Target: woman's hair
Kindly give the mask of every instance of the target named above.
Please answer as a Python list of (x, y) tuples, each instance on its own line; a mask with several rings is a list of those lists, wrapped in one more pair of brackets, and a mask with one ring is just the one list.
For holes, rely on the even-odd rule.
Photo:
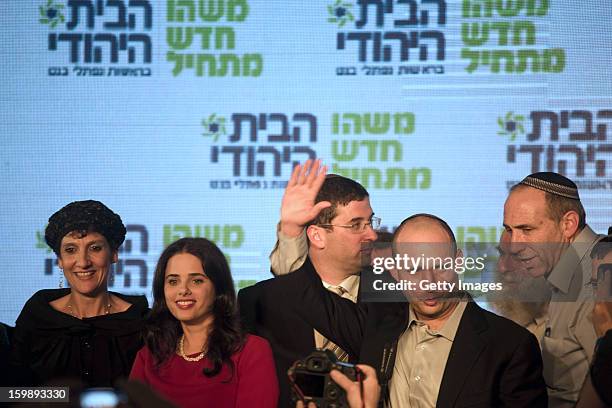
[(108, 242), (113, 252), (118, 250), (125, 238), (126, 233), (126, 229), (119, 215), (115, 213), (99, 201), (89, 200), (84, 201), (75, 201), (65, 206), (53, 214), (49, 219), (45, 232), (45, 239), (47, 243), (53, 250), (58, 257), (60, 256), (61, 241), (66, 234), (73, 232), (79, 233), (81, 237), (86, 236), (88, 232), (95, 232), (104, 236)]
[(166, 267), (170, 258), (175, 255), (185, 253), (193, 255), (199, 259), (202, 265), (204, 272), (214, 286), (215, 298), (212, 307), (213, 322), (208, 340), (207, 357), (212, 363), (212, 367), (204, 369), (203, 374), (210, 378), (219, 373), (224, 363), (229, 365), (233, 373), (234, 367), (230, 357), (244, 345), (245, 336), (240, 326), (235, 292), (232, 278), (228, 263), (220, 249), (212, 242), (204, 238), (183, 238), (167, 246), (161, 255), (156, 267), (153, 283), (153, 293), (154, 303), (149, 317), (146, 324), (144, 341), (151, 352), (157, 367), (169, 360), (176, 349), (182, 330), (180, 322), (171, 314), (165, 301), (164, 288)]

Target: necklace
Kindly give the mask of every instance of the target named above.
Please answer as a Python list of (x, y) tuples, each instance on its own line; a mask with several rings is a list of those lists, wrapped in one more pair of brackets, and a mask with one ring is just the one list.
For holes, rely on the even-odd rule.
[(184, 339), (185, 335), (183, 334), (180, 339), (179, 342), (179, 355), (185, 360), (191, 362), (196, 362), (201, 360), (205, 357), (206, 353), (203, 349), (200, 354), (199, 354), (195, 357), (189, 357), (185, 355), (184, 348)]
[[(71, 303), (69, 303), (68, 302), (67, 307), (69, 314), (76, 318), (82, 319), (82, 317), (78, 317), (74, 312)], [(110, 313), (111, 306), (112, 306), (110, 302), (110, 297), (109, 295), (107, 304), (105, 307), (104, 315), (109, 315)]]

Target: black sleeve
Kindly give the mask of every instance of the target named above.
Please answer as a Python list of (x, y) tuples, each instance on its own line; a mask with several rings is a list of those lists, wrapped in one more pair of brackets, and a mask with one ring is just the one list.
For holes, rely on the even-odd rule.
[(239, 312), (244, 330), (252, 334), (257, 334), (256, 327), (256, 315), (257, 317), (256, 309), (257, 287), (255, 286), (245, 288), (241, 289), (238, 293)]
[(296, 299), (293, 303), (297, 314), (323, 335), (331, 340), (353, 356), (359, 356), (364, 334), (368, 312), (367, 304), (356, 304), (325, 289), (318, 275), (312, 270), (307, 269), (293, 274), (295, 280), (291, 286), (289, 295)]
[(29, 358), (31, 347), (31, 333), (22, 325), (19, 318), (18, 320), (11, 339), (10, 352), (8, 359), (11, 375), (5, 377), (3, 374), (3, 380), (6, 380), (7, 385), (31, 386), (38, 385), (39, 381), (34, 373), (31, 369), (31, 363)]
[(608, 405), (612, 405), (612, 330), (608, 330), (602, 338), (598, 341), (598, 345), (596, 350), (593, 364), (591, 370), (591, 379), (594, 387), (600, 398)]
[(548, 404), (547, 392), (545, 383), (543, 377), (543, 364), (541, 354), (537, 340), (530, 332), (528, 336), (524, 336), (515, 349), (511, 359), (506, 368), (500, 383), (501, 387), (500, 392), (500, 399), (504, 407), (523, 407), (527, 408), (536, 407), (546, 408)]

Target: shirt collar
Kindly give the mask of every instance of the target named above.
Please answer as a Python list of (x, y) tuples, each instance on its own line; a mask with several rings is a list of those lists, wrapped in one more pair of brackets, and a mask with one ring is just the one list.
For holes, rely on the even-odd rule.
[[(432, 332), (447, 339), (452, 342), (455, 336), (463, 314), (465, 310), (467, 303), (468, 299), (461, 299), (453, 311), (450, 316), (443, 325), (440, 330), (436, 332)], [(409, 319), (408, 330), (410, 330), (413, 323), (418, 324), (425, 324), (417, 319), (413, 309), (411, 305), (409, 308)]]
[(578, 235), (563, 253), (561, 257), (547, 278), (549, 283), (563, 293), (568, 293), (570, 288), (571, 283), (576, 271), (583, 259), (588, 253), (597, 240), (598, 237), (591, 228), (587, 225)]
[(357, 298), (360, 279), (359, 275), (351, 275), (345, 279), (337, 285), (333, 285), (328, 283), (329, 282), (322, 281), (323, 285), (328, 290), (330, 287), (339, 286), (341, 287), (352, 296), (355, 298)]

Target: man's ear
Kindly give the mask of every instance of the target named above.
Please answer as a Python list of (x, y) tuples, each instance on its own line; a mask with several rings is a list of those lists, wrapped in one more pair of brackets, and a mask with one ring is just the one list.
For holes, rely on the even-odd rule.
[(560, 223), (560, 227), (564, 237), (569, 240), (574, 237), (574, 235), (578, 232), (579, 222), (579, 216), (577, 212), (572, 210), (565, 213), (562, 218)]
[(308, 237), (310, 244), (319, 249), (324, 249), (326, 245), (326, 235), (322, 228), (314, 225), (310, 225), (306, 230), (306, 233)]
[(118, 250), (114, 250), (116, 251), (113, 251), (111, 259), (111, 263), (113, 263), (113, 264), (118, 262)]

